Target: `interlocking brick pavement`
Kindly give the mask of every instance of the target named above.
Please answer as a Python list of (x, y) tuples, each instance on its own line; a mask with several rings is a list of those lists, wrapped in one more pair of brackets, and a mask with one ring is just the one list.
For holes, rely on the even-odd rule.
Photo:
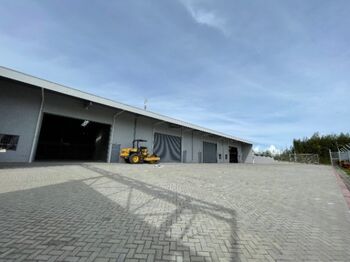
[(0, 170), (0, 261), (189, 261), (350, 261), (350, 214), (330, 167), (322, 166), (287, 164), (265, 165), (190, 164), (140, 165), (106, 164), (85, 163), (79, 164), (35, 165), (31, 167), (5, 168)]

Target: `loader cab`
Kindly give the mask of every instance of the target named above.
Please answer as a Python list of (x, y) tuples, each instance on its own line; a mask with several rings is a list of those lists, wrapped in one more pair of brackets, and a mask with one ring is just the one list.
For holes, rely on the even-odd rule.
[(140, 143), (148, 142), (146, 141), (148, 140), (139, 139), (135, 139), (134, 141), (133, 139), (132, 146), (134, 148), (136, 148), (141, 150), (142, 149), (147, 149), (147, 147), (143, 147), (141, 146), (140, 148)]

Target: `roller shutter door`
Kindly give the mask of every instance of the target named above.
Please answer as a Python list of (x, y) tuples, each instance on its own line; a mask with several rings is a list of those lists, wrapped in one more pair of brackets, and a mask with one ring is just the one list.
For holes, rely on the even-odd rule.
[(155, 133), (154, 136), (154, 153), (161, 157), (161, 162), (181, 162), (181, 137), (174, 136), (157, 133)]
[(203, 162), (206, 163), (217, 163), (217, 144), (213, 143), (205, 142), (203, 142)]

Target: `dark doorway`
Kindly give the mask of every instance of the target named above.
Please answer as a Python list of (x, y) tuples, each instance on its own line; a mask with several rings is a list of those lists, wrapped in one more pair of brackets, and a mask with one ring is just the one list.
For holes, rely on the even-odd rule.
[(62, 160), (105, 161), (107, 160), (110, 126), (106, 124), (103, 124), (81, 119), (77, 119), (44, 113), (36, 154), (36, 160)]
[(230, 147), (229, 150), (229, 156), (230, 154), (229, 162), (232, 163), (238, 163), (238, 149), (235, 147)]

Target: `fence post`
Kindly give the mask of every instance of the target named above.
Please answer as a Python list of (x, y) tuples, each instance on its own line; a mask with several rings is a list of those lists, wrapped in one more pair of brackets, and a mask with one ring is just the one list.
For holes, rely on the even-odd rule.
[(333, 161), (331, 149), (329, 149), (330, 159), (332, 167), (333, 165)]

